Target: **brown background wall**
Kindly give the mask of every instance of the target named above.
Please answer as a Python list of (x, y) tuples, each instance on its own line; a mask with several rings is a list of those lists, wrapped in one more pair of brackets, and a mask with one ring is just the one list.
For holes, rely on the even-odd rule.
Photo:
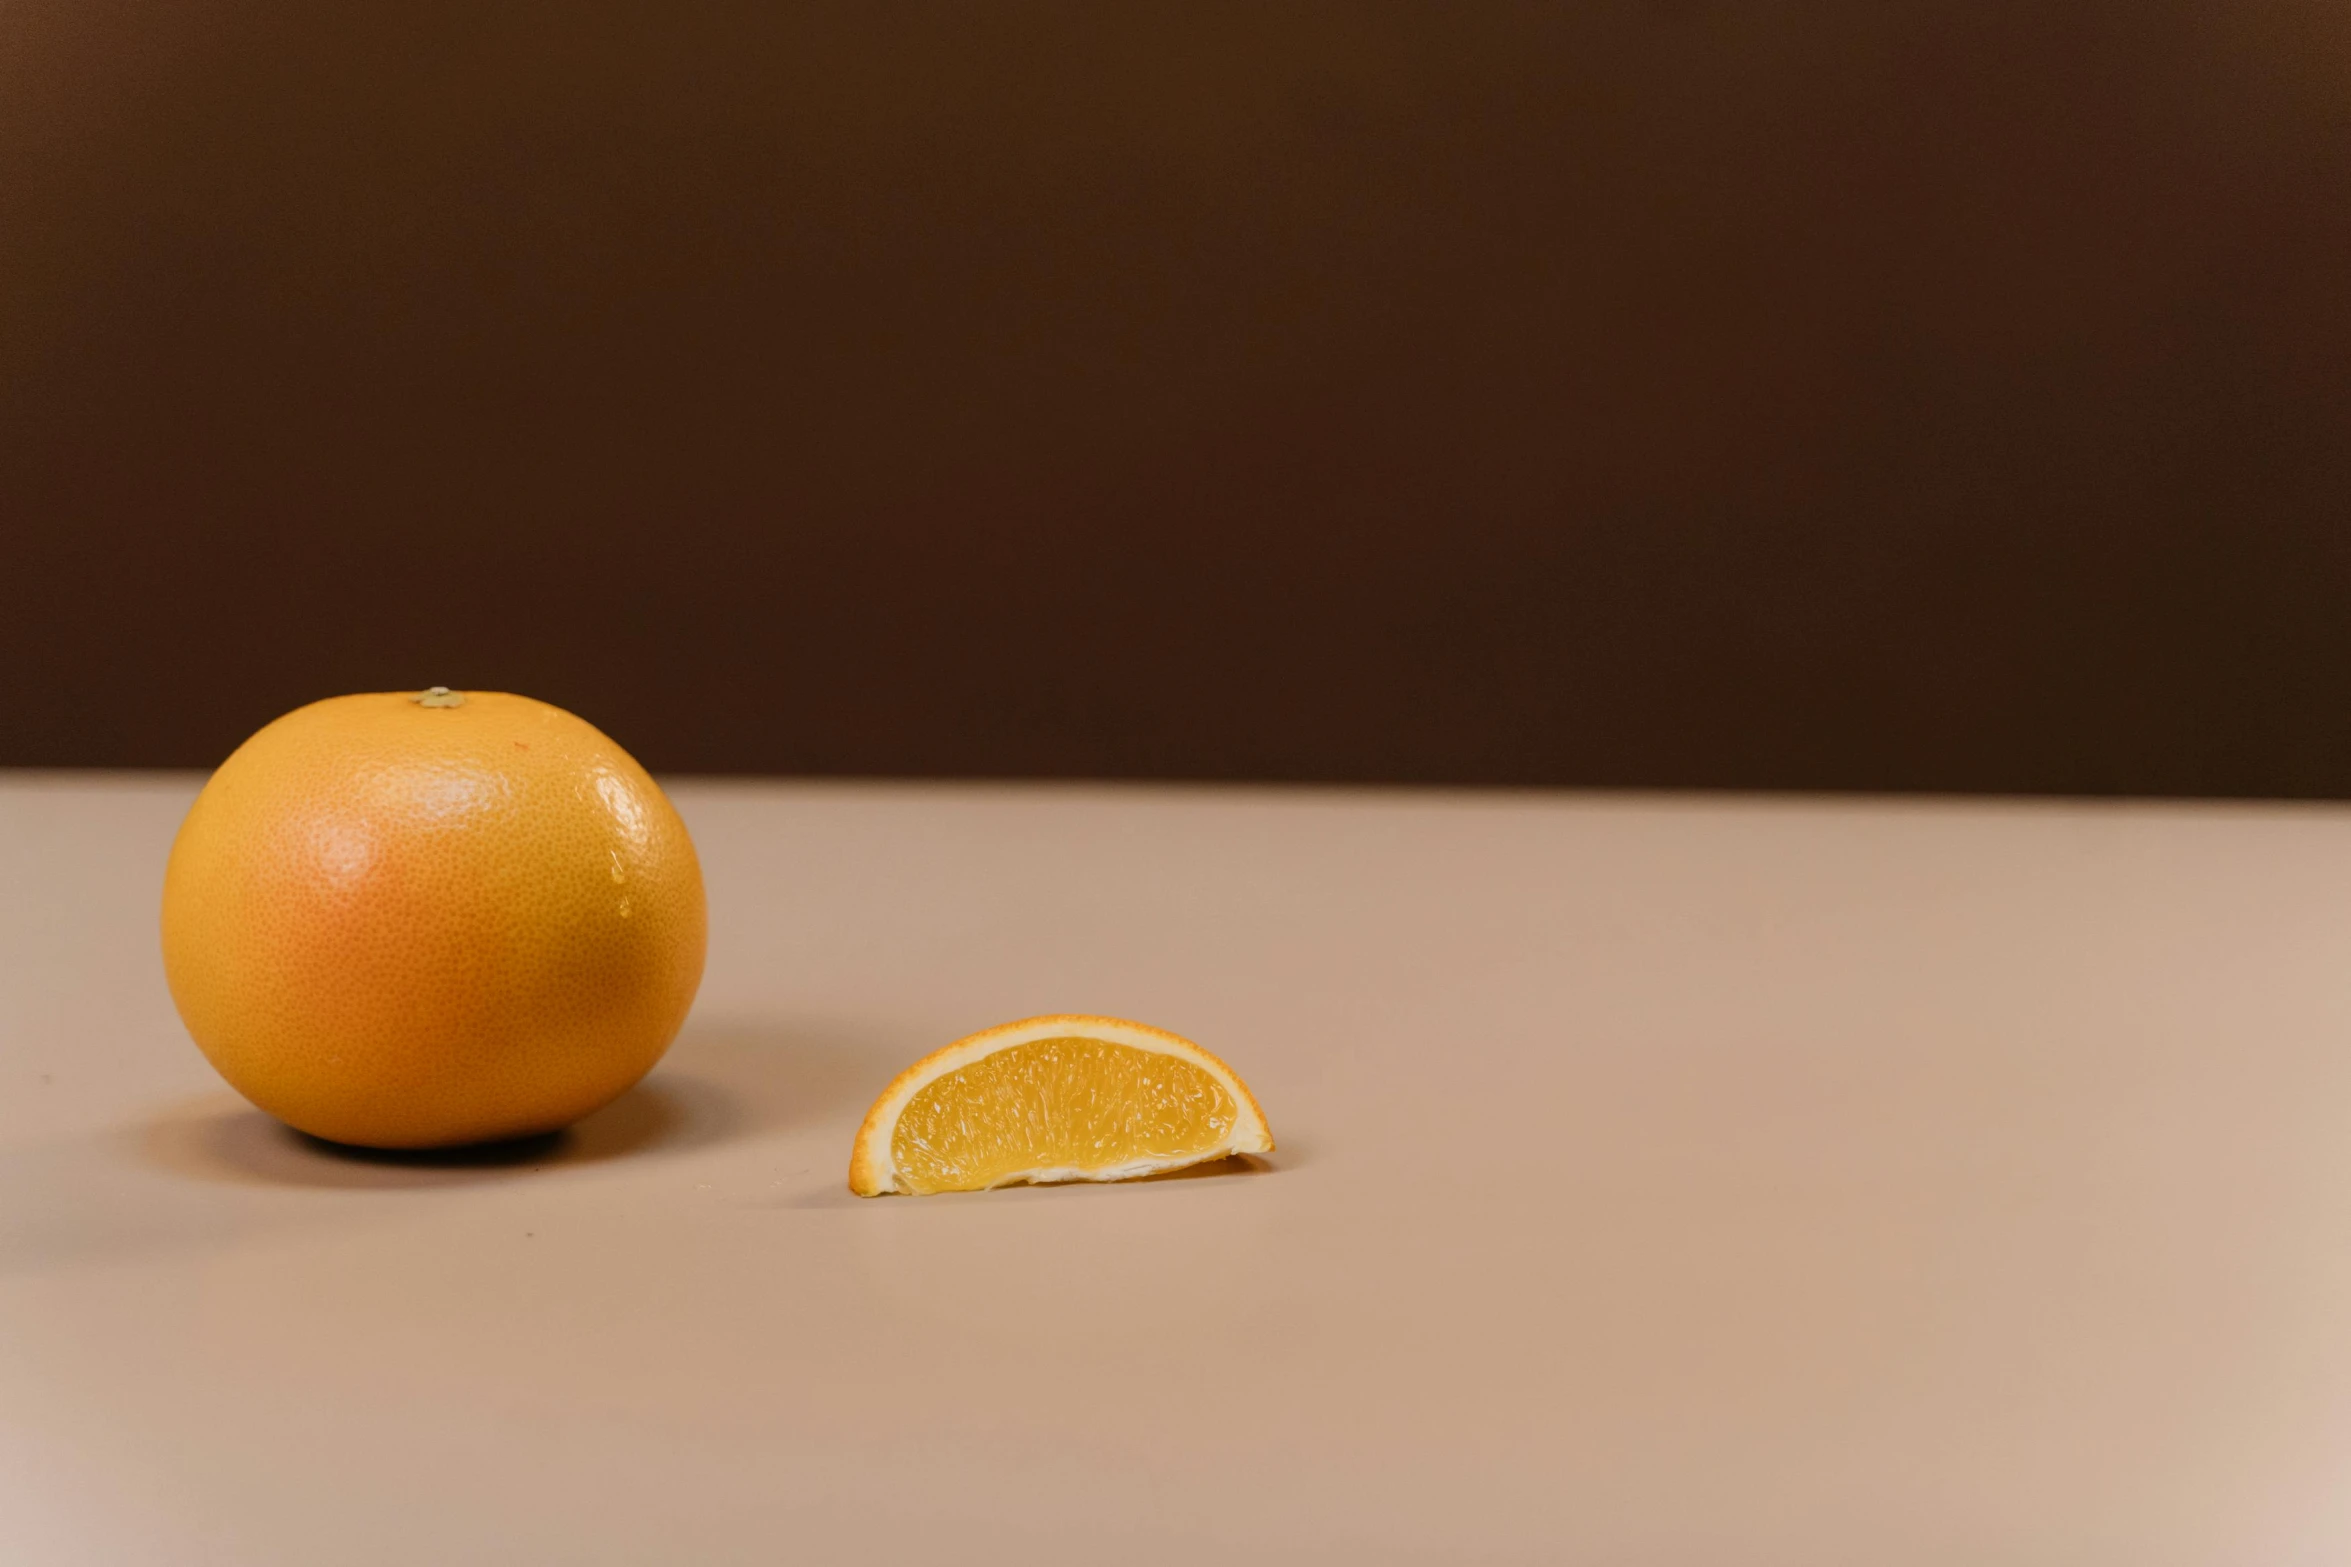
[(8, 0), (0, 31), (0, 763), (206, 765), (273, 713), (325, 693), (438, 683), (528, 690), (597, 720), (659, 769), (2351, 795), (2351, 10), (2324, 0), (1973, 0), (1805, 4), (723, 3)]

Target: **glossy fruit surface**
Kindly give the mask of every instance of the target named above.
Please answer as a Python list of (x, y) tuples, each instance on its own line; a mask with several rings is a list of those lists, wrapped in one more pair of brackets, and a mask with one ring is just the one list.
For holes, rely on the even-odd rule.
[(215, 1068), (253, 1103), (303, 1132), (376, 1148), (444, 1146), (556, 1130), (612, 1100), (654, 1066), (686, 1018), (703, 969), (707, 924), (700, 866), (683, 823), (657, 785), (625, 751), (581, 718), (524, 696), (434, 690), (331, 698), (291, 712), (254, 734), (211, 777), (177, 835), (166, 874), (161, 928), (167, 977), (182, 1019)]

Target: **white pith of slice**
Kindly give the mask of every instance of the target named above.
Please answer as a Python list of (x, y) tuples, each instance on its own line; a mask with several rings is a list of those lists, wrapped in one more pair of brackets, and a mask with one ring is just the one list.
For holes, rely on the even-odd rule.
[(1234, 1124), (1226, 1137), (1213, 1147), (1174, 1158), (1135, 1161), (1102, 1170), (1059, 1168), (1019, 1172), (1000, 1179), (995, 1185), (1127, 1180), (1239, 1154), (1268, 1153), (1275, 1146), (1260, 1106), (1246, 1084), (1220, 1059), (1183, 1037), (1129, 1020), (1074, 1014), (1031, 1017), (973, 1034), (915, 1062), (885, 1089), (869, 1111), (855, 1142), (849, 1174), (849, 1188), (861, 1197), (906, 1192), (895, 1165), (893, 1144), (900, 1116), (916, 1095), (933, 1081), (1000, 1051), (1048, 1039), (1073, 1038), (1097, 1040), (1179, 1059), (1207, 1073), (1226, 1091), (1237, 1109)]

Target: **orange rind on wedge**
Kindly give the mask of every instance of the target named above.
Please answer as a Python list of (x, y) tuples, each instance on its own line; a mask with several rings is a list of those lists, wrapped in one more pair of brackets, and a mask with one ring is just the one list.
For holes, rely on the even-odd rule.
[(1275, 1145), (1255, 1096), (1226, 1063), (1185, 1038), (1137, 1022), (1089, 1015), (1049, 1015), (1013, 1022), (966, 1037), (921, 1059), (894, 1080), (870, 1108), (856, 1139), (848, 1180), (851, 1191), (862, 1196), (982, 1190), (1007, 1185), (1132, 1179), (1239, 1154), (1270, 1153)]

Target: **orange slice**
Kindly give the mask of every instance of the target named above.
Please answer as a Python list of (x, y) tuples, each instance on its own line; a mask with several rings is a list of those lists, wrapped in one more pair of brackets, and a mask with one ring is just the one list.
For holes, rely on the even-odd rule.
[(1012, 1022), (966, 1037), (927, 1056), (899, 1075), (870, 1108), (855, 1143), (848, 1184), (858, 1196), (979, 1190), (1012, 1184), (1125, 1180), (1241, 1153), (1269, 1153), (1275, 1146), (1256, 1098), (1229, 1066), (1187, 1039), (1137, 1022), (1085, 1015), (1052, 1015)]

